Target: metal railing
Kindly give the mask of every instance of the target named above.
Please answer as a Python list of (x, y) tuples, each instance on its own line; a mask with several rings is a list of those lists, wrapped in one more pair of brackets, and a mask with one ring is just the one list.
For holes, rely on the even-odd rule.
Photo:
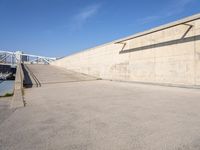
[(21, 62), (24, 63), (28, 63), (33, 64), (37, 63), (48, 64), (52, 62), (53, 61), (57, 60), (57, 58), (48, 57), (35, 55), (30, 54), (26, 54), (21, 51), (12, 52), (8, 51), (1, 51), (0, 49), (0, 63), (14, 64), (21, 63)]

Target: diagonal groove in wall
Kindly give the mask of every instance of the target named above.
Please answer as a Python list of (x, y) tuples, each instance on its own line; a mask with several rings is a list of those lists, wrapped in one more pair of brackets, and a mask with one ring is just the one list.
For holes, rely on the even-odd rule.
[(176, 40), (166, 41), (168, 42), (163, 42), (159, 43), (146, 46), (144, 46), (140, 47), (127, 50), (121, 51), (118, 53), (122, 54), (132, 52), (144, 50), (147, 50), (148, 49), (161, 47), (168, 46), (176, 44), (178, 44), (190, 42), (200, 40), (200, 35), (196, 35), (198, 36), (194, 36), (185, 38), (178, 39)]
[(183, 24), (189, 27), (188, 28), (184, 34), (181, 39), (185, 38), (185, 37), (193, 27), (193, 25), (187, 24)]

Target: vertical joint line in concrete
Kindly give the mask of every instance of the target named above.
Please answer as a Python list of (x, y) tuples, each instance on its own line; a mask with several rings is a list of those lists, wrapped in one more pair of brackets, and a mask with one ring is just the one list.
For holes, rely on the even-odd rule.
[[(196, 59), (197, 54), (195, 53), (197, 53), (196, 48), (196, 38), (195, 36), (194, 43), (194, 60), (193, 58), (194, 64), (194, 85), (196, 86), (197, 85), (196, 80), (197, 82), (196, 76), (197, 78), (197, 72), (196, 70), (197, 66), (196, 68), (197, 59), (196, 61), (197, 57)], [(196, 31), (194, 28), (194, 35), (196, 35)]]

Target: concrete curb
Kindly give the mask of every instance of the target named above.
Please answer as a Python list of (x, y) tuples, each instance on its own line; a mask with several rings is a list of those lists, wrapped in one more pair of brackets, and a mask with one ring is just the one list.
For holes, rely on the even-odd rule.
[(200, 89), (200, 86), (196, 85), (197, 86), (191, 85), (187, 85), (177, 84), (173, 84), (167, 83), (169, 84), (165, 83), (160, 83), (146, 82), (133, 81), (125, 80), (121, 80), (107, 79), (103, 79), (101, 80), (116, 82), (120, 82), (124, 83), (123, 82), (125, 83), (136, 84), (151, 85), (155, 86), (170, 87), (179, 88), (194, 89)]
[(24, 107), (25, 105), (25, 103), (23, 95), (23, 72), (21, 64), (22, 63), (18, 64), (17, 65), (16, 77), (15, 79), (14, 94), (11, 102), (11, 106), (9, 107), (13, 108), (17, 108)]

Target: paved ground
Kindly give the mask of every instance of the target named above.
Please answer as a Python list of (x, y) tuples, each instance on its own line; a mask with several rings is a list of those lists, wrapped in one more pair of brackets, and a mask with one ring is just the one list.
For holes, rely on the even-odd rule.
[(200, 91), (195, 89), (186, 89), (166, 87), (125, 83), (106, 81), (86, 81), (82, 82), (75, 82), (51, 84), (45, 84), (38, 88), (25, 89), (25, 99), (27, 102), (27, 107), (17, 110), (0, 125), (0, 149), (5, 150), (200, 150)]
[(0, 100), (0, 126), (3, 122), (3, 121), (7, 119), (7, 118), (15, 111), (9, 108), (10, 107), (11, 97), (4, 97), (6, 98), (1, 97)]

